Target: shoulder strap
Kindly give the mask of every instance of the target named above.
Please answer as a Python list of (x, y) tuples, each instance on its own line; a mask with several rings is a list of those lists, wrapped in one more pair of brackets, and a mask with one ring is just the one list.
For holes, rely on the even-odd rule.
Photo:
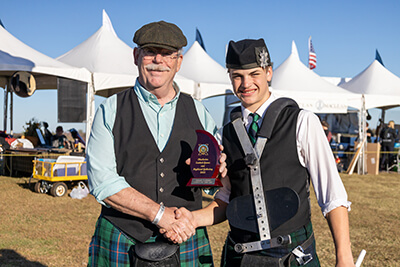
[(258, 136), (262, 136), (268, 138), (266, 139), (271, 139), (272, 132), (279, 116), (283, 109), (290, 107), (295, 108), (299, 108), (298, 104), (292, 99), (288, 98), (278, 98), (269, 106), (265, 115), (263, 119), (263, 122), (260, 131), (258, 132)]
[(230, 118), (232, 122), (237, 119), (242, 117), (241, 111), (241, 107), (239, 106), (237, 107), (236, 107), (232, 110), (230, 114)]

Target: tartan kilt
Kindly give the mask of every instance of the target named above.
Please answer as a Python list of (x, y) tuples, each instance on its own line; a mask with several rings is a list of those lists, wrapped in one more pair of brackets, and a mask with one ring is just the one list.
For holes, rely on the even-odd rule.
[[(312, 224), (311, 222), (298, 230), (290, 234), (292, 243), (285, 247), (281, 247), (273, 248), (255, 252), (248, 253), (248, 254), (278, 258), (282, 257), (288, 254), (295, 248), (303, 243), (311, 236), (313, 232)], [(236, 253), (234, 249), (234, 244), (228, 234), (223, 250), (221, 257), (221, 267), (225, 267), (240, 266), (240, 264), (244, 254)], [(313, 242), (308, 248), (304, 248), (304, 253), (306, 254), (311, 253), (313, 258), (308, 264), (301, 266), (314, 267), (319, 267), (320, 263), (318, 257), (316, 253), (316, 249), (315, 238)], [(290, 262), (290, 267), (296, 266), (300, 266), (295, 258)]]
[[(99, 266), (131, 266), (132, 262), (134, 247), (136, 242), (133, 238), (129, 237), (117, 228), (110, 222), (102, 216), (97, 219), (96, 228), (89, 247), (89, 255), (88, 266), (98, 267)], [(182, 267), (191, 266), (214, 266), (213, 261), (210, 244), (206, 229), (206, 227), (196, 229), (196, 234), (185, 242), (180, 245), (180, 259)], [(154, 242), (157, 237), (152, 237), (145, 242)]]

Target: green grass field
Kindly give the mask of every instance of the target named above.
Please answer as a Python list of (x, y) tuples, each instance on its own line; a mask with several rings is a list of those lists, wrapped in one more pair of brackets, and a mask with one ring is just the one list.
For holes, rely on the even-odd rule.
[[(87, 262), (87, 253), (90, 240), (94, 230), (95, 223), (100, 211), (100, 206), (92, 196), (79, 200), (65, 196), (60, 198), (34, 193), (28, 186), (28, 178), (14, 178), (1, 176), (0, 181), (0, 266), (85, 266)], [(352, 211), (349, 213), (352, 247), (355, 260), (363, 248), (367, 253), (362, 266), (400, 266), (400, 256), (398, 252), (400, 245), (400, 175), (396, 173), (383, 173), (377, 176), (367, 175), (341, 175), (349, 195), (349, 199), (352, 203)], [(333, 242), (327, 225), (312, 193), (312, 216), (317, 243), (317, 250), (322, 266), (334, 266), (335, 262)], [(209, 228), (209, 233), (212, 244), (215, 265), (219, 266), (221, 250), (229, 227), (226, 222)]]

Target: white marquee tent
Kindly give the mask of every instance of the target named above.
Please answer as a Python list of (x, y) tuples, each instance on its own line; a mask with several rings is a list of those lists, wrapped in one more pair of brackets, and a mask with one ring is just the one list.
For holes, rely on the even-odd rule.
[(196, 82), (196, 87), (194, 97), (199, 100), (214, 96), (225, 95), (227, 90), (232, 90), (230, 81), (227, 70), (210, 57), (196, 40), (184, 55), (182, 65), (179, 74)]
[[(345, 83), (340, 84), (341, 87), (355, 93), (363, 95), (364, 101), (364, 106), (362, 110), (363, 114), (360, 124), (360, 129), (365, 129), (366, 125), (365, 116), (366, 118), (366, 110), (372, 108), (382, 108), (382, 121), (384, 121), (385, 110), (395, 107), (400, 106), (400, 79), (388, 70), (378, 61), (374, 60), (368, 67), (349, 81)], [(364, 173), (364, 162), (366, 146), (364, 146), (362, 150), (359, 162), (362, 167), (361, 173)], [(360, 131), (360, 140), (363, 140), (364, 135), (363, 131)]]
[(25, 44), (16, 38), (0, 25), (0, 75), (3, 79), (0, 79), (0, 86), (4, 88), (7, 83), (7, 78), (17, 71), (27, 71), (35, 74), (36, 83), (37, 89), (57, 89), (57, 77), (62, 77), (86, 82), (90, 82), (90, 73), (85, 69), (73, 67), (58, 61), (41, 53)]
[[(101, 28), (86, 40), (66, 53), (56, 59), (60, 61), (74, 66), (87, 68), (92, 74), (93, 83), (91, 89), (87, 91), (91, 101), (88, 101), (88, 123), (86, 130), (87, 136), (89, 135), (91, 123), (94, 116), (94, 94), (107, 97), (119, 91), (132, 87), (134, 84), (138, 75), (137, 67), (134, 63), (133, 54), (133, 49), (119, 39), (115, 32), (108, 16), (103, 9), (103, 19)], [(177, 75), (175, 80), (181, 88), (187, 89), (186, 93), (193, 94), (195, 86), (193, 81)]]
[(103, 9), (103, 24), (100, 29), (86, 40), (66, 53), (58, 57), (57, 60), (74, 66), (87, 68), (93, 75), (93, 83), (96, 94), (104, 96), (109, 96), (110, 92), (105, 91), (101, 92), (103, 90), (113, 88), (129, 88), (133, 85), (138, 74), (133, 58), (133, 49), (118, 38), (107, 15)]
[(389, 109), (400, 105), (400, 78), (392, 73), (376, 60), (374, 60), (368, 67), (349, 81), (341, 84), (339, 86), (351, 92), (365, 95), (365, 109), (376, 108)]
[[(37, 89), (57, 89), (57, 77), (61, 77), (90, 83), (90, 73), (87, 69), (74, 67), (58, 61), (41, 53), (25, 44), (16, 38), (0, 25), (0, 87), (6, 88), (10, 77), (17, 71), (26, 71), (32, 73), (35, 77)], [(6, 127), (6, 119), (4, 122)]]
[(281, 97), (290, 97), (297, 101), (300, 107), (318, 113), (347, 113), (348, 107), (349, 106), (360, 108), (361, 104), (361, 95), (355, 94), (343, 89), (328, 82), (308, 68), (300, 61), (296, 45), (293, 40), (291, 55), (278, 67), (274, 71), (271, 86), (271, 90), (277, 95)]
[[(133, 58), (133, 49), (121, 40), (116, 34), (109, 18), (104, 9), (103, 11), (103, 19), (101, 28), (86, 40), (66, 53), (58, 57), (57, 60), (74, 66), (87, 68), (93, 75), (93, 84), (96, 95), (107, 97), (121, 90), (129, 88), (133, 86), (138, 75), (138, 71)], [(176, 77), (177, 82), (185, 85), (189, 88), (187, 93), (193, 93), (194, 83), (178, 75)]]

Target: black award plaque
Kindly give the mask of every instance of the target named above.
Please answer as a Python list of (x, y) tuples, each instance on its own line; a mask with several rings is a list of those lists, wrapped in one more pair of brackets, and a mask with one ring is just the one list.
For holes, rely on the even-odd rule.
[(196, 130), (197, 136), (197, 142), (191, 155), (191, 161), (190, 166), (193, 177), (189, 181), (186, 186), (199, 187), (219, 187), (223, 185), (218, 177), (219, 173), (220, 162), (219, 164), (220, 151), (218, 143), (212, 135), (206, 131), (202, 130)]

